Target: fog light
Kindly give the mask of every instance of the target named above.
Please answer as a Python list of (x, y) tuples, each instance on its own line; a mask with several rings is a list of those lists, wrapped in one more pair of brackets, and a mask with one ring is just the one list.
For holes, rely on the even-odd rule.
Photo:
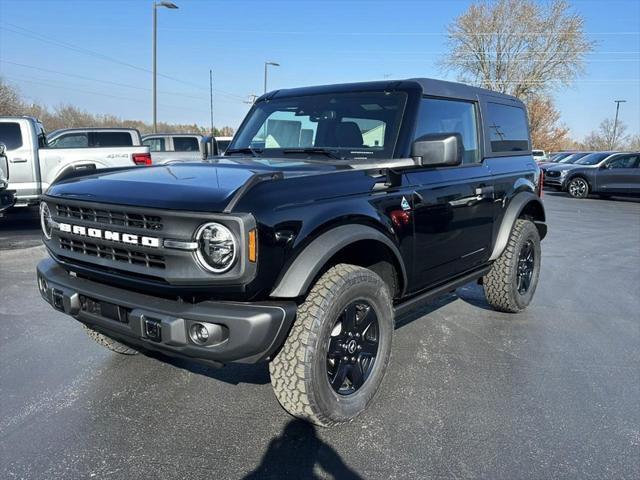
[(47, 294), (48, 286), (46, 279), (45, 280), (42, 276), (38, 276), (38, 283), (40, 290), (43, 295), (45, 295)]
[(195, 343), (200, 344), (206, 344), (210, 336), (208, 328), (204, 324), (196, 323), (191, 326), (190, 330), (190, 334), (191, 338)]

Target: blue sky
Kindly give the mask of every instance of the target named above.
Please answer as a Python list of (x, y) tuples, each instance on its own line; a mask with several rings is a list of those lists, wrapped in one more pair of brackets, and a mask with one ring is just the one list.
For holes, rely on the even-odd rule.
[[(263, 61), (278, 61), (282, 67), (270, 69), (269, 89), (318, 84), (421, 76), (455, 80), (453, 74), (445, 75), (436, 64), (445, 52), (445, 26), (466, 9), (468, 1), (237, 1), (176, 0), (179, 10), (158, 9), (158, 67), (159, 77), (158, 118), (163, 121), (209, 125), (208, 71), (214, 69), (215, 126), (237, 126), (250, 106), (243, 102), (249, 94), (263, 92)], [(112, 113), (124, 118), (151, 120), (151, 2), (146, 0), (73, 1), (0, 0), (0, 76), (18, 87), (25, 97), (51, 106), (67, 102), (95, 113)], [(587, 36), (599, 44), (588, 58), (585, 73), (572, 87), (556, 91), (557, 104), (574, 137), (580, 139), (615, 111), (614, 99), (625, 98), (620, 117), (629, 127), (629, 133), (640, 133), (640, 1), (573, 1), (574, 9), (585, 17)]]

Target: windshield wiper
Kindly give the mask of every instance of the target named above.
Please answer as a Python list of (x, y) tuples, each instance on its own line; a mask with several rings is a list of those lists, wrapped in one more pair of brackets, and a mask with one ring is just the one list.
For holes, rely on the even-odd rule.
[(345, 159), (334, 150), (332, 150), (320, 147), (306, 147), (304, 148), (287, 148), (282, 150), (283, 153), (288, 154), (302, 153), (313, 154), (322, 154), (334, 159), (341, 160)]
[(227, 149), (224, 154), (231, 153), (229, 154), (238, 153), (250, 153), (253, 157), (257, 157), (263, 151), (260, 149), (255, 149), (249, 146), (247, 147), (237, 148), (231, 149)]

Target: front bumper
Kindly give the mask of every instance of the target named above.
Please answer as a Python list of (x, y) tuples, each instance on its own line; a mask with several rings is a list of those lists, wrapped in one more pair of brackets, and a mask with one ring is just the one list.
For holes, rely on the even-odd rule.
[[(195, 304), (160, 298), (102, 284), (72, 275), (51, 259), (44, 259), (37, 266), (38, 285), (41, 295), (54, 308), (67, 314), (108, 336), (124, 343), (176, 357), (199, 361), (206, 364), (218, 366), (229, 362), (254, 363), (269, 358), (283, 342), (295, 317), (296, 302), (260, 302), (248, 303), (207, 301)], [(199, 345), (191, 337), (192, 328), (198, 324), (207, 326), (213, 334), (211, 338), (212, 344)]]
[(544, 180), (544, 185), (547, 186), (559, 189), (564, 189), (565, 185), (565, 181), (566, 177), (549, 177), (545, 175)]

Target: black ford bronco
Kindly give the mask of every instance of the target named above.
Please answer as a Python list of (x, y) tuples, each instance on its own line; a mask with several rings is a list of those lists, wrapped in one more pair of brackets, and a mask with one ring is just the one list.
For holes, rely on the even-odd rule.
[(251, 363), (268, 360), (273, 388), (280, 403), (289, 413), (325, 427), (351, 420), (365, 409), (378, 389), (390, 359), (394, 319), (398, 313), (474, 280), (483, 284), (488, 302), (499, 311), (517, 312), (527, 307), (537, 287), (541, 256), (540, 241), (546, 233), (539, 169), (532, 157), (525, 106), (515, 98), (459, 84), (427, 79), (415, 79), (277, 90), (258, 98), (224, 155), (200, 162), (78, 173), (50, 187), (40, 206), (44, 243), (52, 257), (39, 263), (36, 274), (42, 297), (56, 309), (77, 318), (97, 342), (124, 355), (149, 350), (218, 367), (229, 362)]

